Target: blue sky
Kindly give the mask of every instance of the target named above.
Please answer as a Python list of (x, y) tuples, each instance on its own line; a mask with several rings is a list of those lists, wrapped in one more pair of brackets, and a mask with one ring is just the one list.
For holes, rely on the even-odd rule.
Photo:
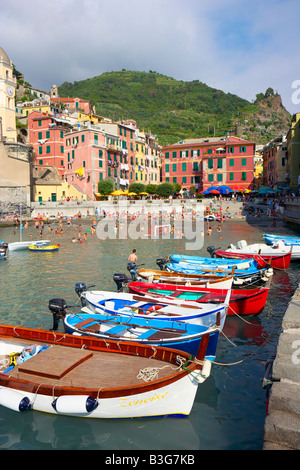
[(124, 69), (144, 71), (152, 70), (183, 81), (199, 80), (221, 90), (235, 94), (251, 101), (255, 99), (257, 93), (264, 92), (269, 86), (281, 94), (284, 105), (290, 113), (299, 112), (300, 106), (291, 83), (300, 79), (299, 40), (300, 0), (226, 0), (180, 0), (52, 0), (47, 2), (43, 0), (0, 0), (0, 45), (6, 52), (17, 68), (33, 86), (48, 91), (53, 83), (59, 85), (65, 81), (74, 81), (92, 77), (106, 72)]

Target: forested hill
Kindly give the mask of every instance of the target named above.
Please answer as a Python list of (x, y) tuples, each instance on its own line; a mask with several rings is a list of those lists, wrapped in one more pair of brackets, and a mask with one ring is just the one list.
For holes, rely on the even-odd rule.
[[(157, 135), (159, 143), (163, 145), (171, 144), (183, 139), (226, 134), (230, 132), (254, 140), (259, 143), (265, 143), (282, 132), (286, 132), (291, 117), (282, 105), (280, 96), (271, 92), (266, 96), (260, 93), (255, 103), (251, 103), (235, 95), (212, 88), (197, 80), (189, 82), (179, 81), (167, 76), (150, 71), (146, 72), (128, 71), (124, 70), (117, 72), (110, 72), (88, 79), (71, 83), (65, 82), (58, 88), (60, 97), (77, 97), (89, 100), (95, 108), (96, 114), (116, 120), (134, 119), (141, 130), (150, 131)], [(275, 111), (271, 102), (277, 96), (277, 108)]]

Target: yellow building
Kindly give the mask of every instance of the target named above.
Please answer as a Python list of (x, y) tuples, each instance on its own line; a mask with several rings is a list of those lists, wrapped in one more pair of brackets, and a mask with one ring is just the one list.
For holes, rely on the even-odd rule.
[(146, 153), (145, 151), (146, 147), (146, 143), (145, 134), (139, 131), (136, 137), (135, 146), (136, 146), (135, 151), (134, 173), (135, 177), (135, 182), (142, 183), (146, 185), (149, 184), (148, 175), (146, 165)]
[(46, 113), (50, 114), (50, 103), (44, 100), (34, 100), (30, 102), (18, 102), (16, 106), (16, 113), (17, 117), (24, 117), (28, 116), (31, 112), (36, 111), (38, 111), (42, 113)]
[(254, 189), (258, 189), (262, 185), (263, 177), (263, 158), (262, 151), (260, 151), (256, 150), (254, 156), (254, 186), (253, 184)]
[(69, 184), (63, 180), (61, 178), (56, 167), (50, 166), (36, 165), (33, 169), (32, 201), (38, 202), (57, 201), (63, 201), (68, 199), (72, 200), (85, 201), (87, 200), (87, 196), (74, 186)]
[(287, 134), (287, 182), (289, 187), (295, 191), (299, 190), (300, 180), (300, 113), (297, 113), (292, 116), (291, 126)]
[(16, 79), (16, 78), (13, 74), (13, 65), (9, 58), (3, 49), (0, 46), (0, 139), (10, 143), (17, 141), (16, 127), (15, 108)]

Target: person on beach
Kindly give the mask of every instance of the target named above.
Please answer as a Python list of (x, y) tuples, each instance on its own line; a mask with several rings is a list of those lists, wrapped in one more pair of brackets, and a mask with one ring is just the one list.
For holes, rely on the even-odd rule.
[(128, 262), (135, 263), (138, 261), (138, 258), (136, 254), (136, 249), (133, 249), (133, 252), (129, 255), (128, 260)]
[(207, 231), (207, 235), (211, 236), (212, 234), (212, 229), (210, 226)]

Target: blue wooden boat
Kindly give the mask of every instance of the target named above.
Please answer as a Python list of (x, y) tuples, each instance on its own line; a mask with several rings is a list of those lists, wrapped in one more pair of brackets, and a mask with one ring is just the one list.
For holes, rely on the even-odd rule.
[[(213, 361), (215, 358), (220, 329), (219, 327), (206, 327), (202, 325), (197, 325), (184, 322), (160, 320), (153, 318), (134, 317), (130, 315), (95, 314), (83, 312), (79, 314), (67, 314), (64, 319), (64, 325), (66, 333), (79, 335), (90, 336), (107, 340), (115, 339), (120, 343), (128, 341), (150, 346), (161, 346), (186, 352), (193, 355), (196, 355), (203, 337), (209, 333), (208, 342), (205, 359)], [(155, 348), (152, 353), (155, 355)]]
[(282, 240), (283, 241), (285, 245), (290, 246), (296, 245), (300, 245), (300, 237), (292, 236), (287, 236), (271, 234), (263, 234), (264, 238), (267, 244), (271, 245), (275, 242)]
[(234, 269), (234, 276), (243, 276), (256, 274), (266, 269), (267, 267), (267, 263), (259, 257), (255, 256), (253, 258), (247, 259), (228, 258), (224, 259), (220, 258), (212, 258), (178, 255), (170, 255), (166, 263), (166, 269), (169, 271), (190, 274), (202, 274), (206, 272), (212, 272), (216, 275), (224, 275), (230, 272)]
[(234, 266), (237, 270), (240, 266), (241, 270), (246, 263), (248, 269), (248, 260), (232, 258), (223, 259), (207, 257), (193, 256), (177, 254), (172, 254), (168, 256), (171, 263), (190, 263), (200, 265), (204, 268), (209, 268), (213, 267), (220, 266), (225, 269), (232, 269)]

